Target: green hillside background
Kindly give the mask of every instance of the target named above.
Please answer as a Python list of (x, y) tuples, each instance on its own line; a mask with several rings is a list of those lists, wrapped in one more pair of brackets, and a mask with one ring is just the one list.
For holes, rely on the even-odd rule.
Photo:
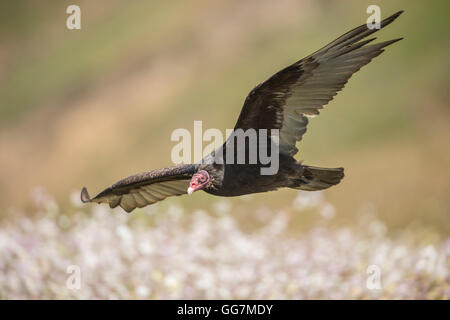
[[(193, 129), (193, 120), (203, 120), (203, 128), (232, 128), (247, 94), (254, 86), (285, 66), (313, 52), (348, 30), (366, 22), (368, 4), (379, 4), (383, 18), (403, 8), (406, 12), (394, 23), (377, 34), (379, 41), (402, 37), (406, 39), (393, 45), (353, 77), (342, 92), (311, 122), (297, 158), (316, 166), (345, 167), (347, 175), (341, 184), (326, 191), (325, 196), (336, 208), (335, 224), (352, 224), (363, 208), (372, 207), (391, 230), (420, 227), (439, 235), (450, 232), (450, 119), (449, 100), (450, 42), (448, 13), (450, 5), (449, 1), (260, 1), (86, 1), (76, 1), (81, 8), (82, 30), (67, 30), (65, 8), (74, 1), (7, 1), (0, 5), (0, 214), (3, 220), (20, 212), (33, 212), (30, 194), (35, 187), (42, 186), (70, 211), (69, 197), (86, 185), (92, 194), (128, 175), (171, 165), (171, 132), (177, 128)], [(288, 189), (235, 201), (233, 214), (245, 224), (248, 209), (268, 207), (289, 211), (296, 192)], [(215, 198), (199, 191), (193, 195), (166, 200), (160, 206), (176, 203), (190, 209), (211, 207)], [(315, 221), (313, 215), (302, 214), (295, 217), (295, 227), (305, 228)]]

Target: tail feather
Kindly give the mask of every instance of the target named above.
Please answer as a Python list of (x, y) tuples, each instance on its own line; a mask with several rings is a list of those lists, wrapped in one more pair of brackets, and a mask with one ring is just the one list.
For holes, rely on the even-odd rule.
[(344, 168), (324, 168), (308, 166), (303, 166), (303, 175), (301, 179), (299, 184), (292, 188), (296, 189), (309, 191), (313, 191), (326, 189), (332, 186), (337, 184), (341, 181), (344, 176)]

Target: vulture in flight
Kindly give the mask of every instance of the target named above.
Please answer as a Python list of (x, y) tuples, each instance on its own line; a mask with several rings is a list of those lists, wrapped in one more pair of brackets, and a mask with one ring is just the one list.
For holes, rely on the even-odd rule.
[[(344, 175), (343, 168), (322, 168), (304, 165), (293, 157), (298, 151), (296, 143), (301, 140), (306, 130), (309, 117), (318, 115), (320, 110), (342, 89), (350, 77), (361, 68), (383, 52), (386, 47), (402, 38), (370, 44), (376, 38), (364, 39), (394, 21), (404, 11), (400, 11), (381, 21), (379, 29), (370, 29), (364, 24), (346, 33), (314, 53), (298, 61), (278, 72), (254, 88), (247, 97), (233, 131), (255, 129), (258, 134), (258, 141), (264, 140), (268, 143), (276, 135), (279, 170), (273, 174), (263, 175), (260, 169), (268, 166), (259, 159), (254, 163), (215, 162), (218, 151), (233, 153), (235, 149), (228, 149), (227, 146), (234, 137), (233, 133), (222, 146), (195, 164), (184, 164), (137, 174), (120, 180), (91, 199), (85, 187), (81, 193), (81, 200), (85, 202), (108, 203), (111, 208), (119, 206), (128, 212), (157, 202), (171, 196), (177, 196), (201, 190), (217, 196), (234, 196), (271, 191), (281, 188), (290, 188), (309, 191), (326, 189), (339, 183)], [(246, 156), (250, 155), (247, 141), (244, 148)], [(262, 137), (260, 129), (266, 129), (266, 134)]]

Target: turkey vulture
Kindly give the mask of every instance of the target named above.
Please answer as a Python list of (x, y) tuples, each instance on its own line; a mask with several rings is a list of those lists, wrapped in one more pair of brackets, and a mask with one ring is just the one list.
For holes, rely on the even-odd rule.
[[(108, 203), (111, 208), (119, 206), (128, 212), (160, 201), (170, 196), (177, 196), (201, 190), (217, 196), (233, 196), (270, 191), (285, 187), (307, 191), (322, 190), (339, 183), (344, 176), (343, 168), (322, 168), (304, 165), (297, 161), (293, 157), (298, 151), (296, 145), (306, 131), (309, 116), (315, 116), (344, 86), (350, 77), (363, 66), (382, 53), (383, 48), (403, 38), (368, 45), (376, 38), (362, 40), (379, 29), (370, 29), (364, 24), (344, 34), (321, 49), (285, 68), (254, 88), (247, 97), (233, 131), (253, 129), (266, 129), (268, 133), (263, 137), (258, 133), (258, 140), (269, 140), (277, 134), (278, 160), (279, 166), (276, 174), (262, 175), (260, 169), (265, 166), (260, 159), (254, 164), (221, 162), (215, 161), (217, 151), (235, 153), (226, 147), (235, 135), (230, 136), (224, 145), (207, 156), (198, 163), (192, 164), (184, 164), (134, 175), (119, 181), (106, 189), (91, 199), (85, 187), (81, 190), (81, 200), (85, 202)], [(380, 22), (380, 29), (394, 21), (404, 11), (400, 11)], [(249, 143), (245, 143), (245, 150), (247, 157)]]

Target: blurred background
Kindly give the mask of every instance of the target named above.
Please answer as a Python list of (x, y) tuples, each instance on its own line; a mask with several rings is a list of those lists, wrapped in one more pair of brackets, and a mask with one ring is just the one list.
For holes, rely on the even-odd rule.
[[(289, 230), (297, 233), (308, 230), (325, 216), (332, 216), (327, 223), (332, 227), (354, 227), (363, 211), (374, 211), (392, 236), (405, 229), (426, 233), (426, 239), (443, 240), (450, 233), (450, 111), (449, 106), (450, 42), (448, 13), (450, 6), (449, 1), (310, 1), (306, 0), (194, 1), (2, 1), (0, 12), (0, 218), (5, 223), (18, 216), (32, 217), (41, 214), (34, 200), (41, 187), (58, 202), (60, 212), (69, 218), (78, 211), (73, 205), (83, 185), (94, 194), (127, 175), (171, 165), (171, 132), (178, 128), (193, 129), (193, 120), (203, 120), (203, 128), (232, 128), (247, 94), (254, 86), (284, 67), (317, 50), (345, 32), (366, 22), (366, 8), (372, 4), (380, 5), (382, 18), (402, 9), (406, 12), (391, 25), (377, 34), (379, 41), (404, 37), (350, 79), (347, 85), (319, 116), (311, 121), (297, 157), (307, 164), (328, 167), (344, 166), (346, 175), (342, 183), (321, 194), (333, 207), (322, 215), (309, 214), (307, 209), (299, 213), (291, 203), (299, 203), (297, 191), (286, 190), (248, 197), (227, 199), (227, 204), (233, 208), (230, 214), (244, 229), (253, 227), (261, 210), (283, 211), (290, 216)], [(189, 197), (170, 198), (157, 206), (164, 211), (175, 205), (191, 213), (200, 208), (214, 213), (218, 198), (199, 192)], [(81, 7), (81, 30), (68, 30), (66, 7), (75, 3)]]
[[(177, 128), (193, 129), (193, 120), (204, 120), (204, 128), (232, 128), (247, 94), (254, 86), (285, 66), (311, 53), (348, 30), (365, 22), (370, 1), (279, 1), (178, 1), (78, 1), (82, 15), (82, 30), (67, 30), (66, 25), (68, 1), (18, 1), (3, 3), (0, 15), (0, 168), (0, 197), (1, 215), (5, 216), (10, 208), (26, 208), (33, 187), (42, 186), (64, 203), (69, 193), (86, 185), (93, 194), (127, 175), (171, 165), (170, 152), (175, 143), (170, 141), (170, 133)], [(361, 205), (372, 202), (392, 227), (403, 227), (413, 222), (444, 232), (450, 231), (450, 161), (449, 58), (449, 23), (445, 13), (449, 7), (447, 1), (421, 3), (380, 1), (381, 15), (385, 17), (401, 9), (407, 10), (400, 19), (377, 35), (380, 39), (405, 38), (352, 77), (347, 86), (310, 125), (297, 157), (308, 164), (331, 167), (342, 166), (346, 168), (346, 176), (342, 184), (325, 192), (340, 212), (339, 218), (351, 222)], [(283, 191), (255, 197), (249, 206), (260, 204), (278, 207), (293, 197), (294, 191)], [(208, 195), (200, 193), (176, 200), (187, 206), (202, 207), (213, 199)]]

